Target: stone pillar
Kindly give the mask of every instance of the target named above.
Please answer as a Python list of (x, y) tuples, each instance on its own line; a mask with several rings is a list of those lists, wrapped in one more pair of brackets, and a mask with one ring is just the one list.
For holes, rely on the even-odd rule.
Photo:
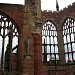
[(22, 75), (34, 75), (34, 62), (32, 60), (31, 56), (26, 55), (25, 59), (23, 61), (23, 65), (22, 63), (23, 67), (23, 71)]
[(65, 63), (65, 58), (64, 51), (63, 38), (63, 33), (61, 27), (59, 25), (58, 36), (58, 43), (59, 51), (59, 55), (60, 63), (63, 63), (61, 64)]
[(33, 37), (34, 43), (33, 42), (34, 50), (34, 75), (42, 75), (42, 39), (41, 35), (40, 35), (37, 33), (33, 33)]
[[(23, 38), (22, 36), (23, 41), (23, 45), (22, 58), (21, 64), (22, 68), (22, 75), (34, 75), (34, 55), (33, 42), (32, 37), (31, 30), (30, 26), (24, 25), (23, 26)], [(28, 22), (28, 24), (29, 24), (29, 23)]]

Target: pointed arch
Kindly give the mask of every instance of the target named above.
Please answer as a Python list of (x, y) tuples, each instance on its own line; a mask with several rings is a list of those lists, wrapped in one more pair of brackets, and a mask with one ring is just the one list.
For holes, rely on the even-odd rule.
[[(2, 73), (4, 72), (4, 70), (9, 72), (12, 69), (12, 66), (11, 66), (12, 62), (10, 63), (11, 60), (10, 58), (12, 58), (12, 53), (13, 53), (13, 51), (15, 51), (15, 53), (17, 53), (16, 51), (17, 51), (18, 47), (19, 28), (16, 22), (9, 16), (3, 12), (0, 11), (0, 45), (2, 46), (0, 47), (0, 58), (1, 58), (0, 60), (1, 60), (0, 66), (1, 65), (1, 68), (0, 68)], [(16, 51), (15, 51), (16, 50)]]
[(49, 62), (49, 63), (56, 60), (57, 62), (59, 60), (59, 56), (58, 47), (57, 32), (56, 28), (53, 22), (49, 20), (48, 20), (43, 24), (42, 31), (42, 46), (43, 58), (43, 62)]
[(57, 31), (57, 27), (55, 23), (54, 24), (54, 20), (53, 22), (50, 18), (48, 18), (44, 21), (43, 21), (42, 25), (43, 25), (48, 21), (52, 23), (52, 25), (53, 23), (56, 28)]
[(74, 62), (75, 60), (75, 22), (74, 18), (68, 17), (64, 20), (63, 27), (63, 35), (64, 45), (65, 55), (66, 63), (70, 62)]

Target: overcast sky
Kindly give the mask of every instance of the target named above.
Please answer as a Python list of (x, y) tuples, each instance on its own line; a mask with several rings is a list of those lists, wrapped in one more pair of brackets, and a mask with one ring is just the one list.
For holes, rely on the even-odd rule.
[[(56, 0), (41, 0), (42, 6), (41, 5), (42, 10), (50, 10), (55, 11), (56, 9)], [(74, 2), (75, 2), (75, 0), (58, 0), (59, 8), (60, 9), (64, 9), (62, 8), (66, 7)], [(19, 4), (23, 4), (24, 6), (24, 0), (0, 0), (1, 3), (8, 3)]]
[[(56, 0), (41, 0), (42, 4), (41, 8), (42, 6), (42, 10), (49, 10), (56, 11)], [(58, 0), (59, 8), (60, 9), (64, 9), (62, 8), (66, 7), (74, 2), (75, 2), (75, 0)]]

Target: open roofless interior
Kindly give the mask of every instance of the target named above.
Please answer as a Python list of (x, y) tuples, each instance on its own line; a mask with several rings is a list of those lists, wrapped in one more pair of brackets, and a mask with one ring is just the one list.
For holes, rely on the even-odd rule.
[(61, 75), (75, 75), (75, 4), (74, 2), (70, 5), (62, 10), (60, 10), (60, 8), (58, 0), (55, 1), (55, 9), (57, 10), (53, 11), (42, 10), (41, 5), (41, 0), (25, 0), (25, 4), (16, 4), (4, 3), (0, 3), (0, 75)]

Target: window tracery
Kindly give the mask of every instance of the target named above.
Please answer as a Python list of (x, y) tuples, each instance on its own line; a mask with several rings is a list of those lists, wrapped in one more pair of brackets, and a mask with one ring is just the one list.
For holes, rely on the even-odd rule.
[[(18, 36), (20, 35), (18, 34), (18, 27), (16, 26), (16, 23), (10, 17), (5, 14), (4, 13), (0, 12), (0, 60), (1, 62), (0, 63), (1, 66), (0, 68), (2, 70), (4, 69), (4, 64), (5, 64), (5, 61), (6, 59), (5, 58), (6, 55), (5, 54), (7, 51), (6, 51), (7, 50), (7, 47), (9, 43), (10, 46), (12, 51), (11, 53), (17, 53), (17, 48), (18, 48)], [(10, 42), (11, 41), (11, 42)], [(10, 44), (11, 43), (11, 44)]]
[(53, 23), (49, 21), (46, 21), (44, 25), (43, 24), (42, 35), (42, 46), (43, 58), (43, 62), (50, 62), (51, 64), (51, 62), (56, 60), (57, 62), (59, 59), (58, 47), (57, 34), (56, 28)]
[(65, 55), (66, 63), (70, 62), (74, 62), (75, 60), (75, 22), (73, 18), (67, 18), (63, 25), (63, 37), (64, 43)]

